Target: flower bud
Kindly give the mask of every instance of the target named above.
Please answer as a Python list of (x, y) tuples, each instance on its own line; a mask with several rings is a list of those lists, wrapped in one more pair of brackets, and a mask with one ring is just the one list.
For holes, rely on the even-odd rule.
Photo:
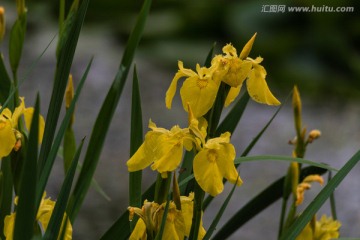
[(5, 10), (1, 5), (0, 8), (0, 44), (5, 34)]
[(297, 86), (294, 86), (293, 92), (292, 105), (294, 113), (294, 116), (295, 128), (298, 135), (299, 136), (301, 132), (302, 121), (301, 119), (302, 105), (300, 95)]
[(70, 106), (72, 100), (74, 96), (74, 92), (73, 81), (72, 75), (70, 73), (69, 78), (65, 94), (65, 100), (66, 108), (68, 109)]
[(309, 136), (307, 141), (310, 143), (311, 143), (316, 139), (317, 139), (321, 136), (321, 132), (319, 130), (315, 129), (311, 131), (310, 130)]
[(257, 34), (258, 33), (255, 33), (252, 38), (248, 41), (242, 50), (239, 56), (240, 59), (246, 59), (248, 56), (252, 48), (252, 46), (255, 40), (255, 38)]

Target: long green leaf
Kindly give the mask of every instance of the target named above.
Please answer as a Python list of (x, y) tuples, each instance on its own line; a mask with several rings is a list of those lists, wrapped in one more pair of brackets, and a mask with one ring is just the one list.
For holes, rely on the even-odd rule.
[[(222, 132), (229, 131), (232, 133), (235, 129), (241, 117), (236, 114), (236, 111), (244, 111), (246, 106), (247, 100), (248, 98), (249, 100), (249, 96), (246, 92), (242, 97), (236, 104), (227, 116), (219, 126), (217, 130), (216, 129), (217, 134), (221, 134)], [(247, 155), (252, 149), (256, 144), (263, 134), (267, 129), (280, 111), (283, 105), (281, 105), (276, 111), (274, 114), (266, 124), (249, 144), (246, 148), (242, 153), (241, 155), (242, 157), (247, 156)], [(204, 210), (206, 209), (213, 199), (215, 197), (213, 197), (209, 195), (204, 201), (203, 206)], [(238, 121), (233, 120), (232, 122), (231, 117), (238, 118)], [(234, 164), (237, 168), (240, 164)], [(285, 101), (285, 104), (289, 98), (288, 96)], [(226, 180), (226, 179), (222, 180), (225, 184)]]
[(279, 161), (292, 162), (296, 162), (304, 164), (306, 164), (322, 168), (333, 171), (338, 171), (337, 169), (333, 168), (326, 164), (323, 164), (304, 159), (300, 158), (295, 158), (286, 156), (268, 155), (262, 155), (260, 156), (252, 156), (236, 158), (234, 162), (235, 164), (239, 164), (244, 162), (255, 161)]
[(34, 229), (34, 225), (36, 216), (36, 207), (35, 202), (37, 178), (36, 172), (37, 172), (38, 145), (39, 127), (39, 95), (37, 97), (30, 130), (29, 139), (25, 150), (26, 152), (26, 156), (25, 161), (22, 168), (21, 175), (18, 204), (16, 211), (16, 214), (14, 230), (14, 240), (30, 239), (32, 238)]
[(241, 118), (249, 100), (249, 95), (246, 90), (242, 96), (236, 103), (221, 123), (220, 123), (215, 132), (215, 136), (220, 136), (222, 133), (229, 132), (232, 134), (235, 130)]
[(26, 13), (24, 13), (19, 15), (10, 31), (9, 51), (9, 55), (10, 65), (13, 73), (16, 73), (21, 57), (24, 40), (25, 36), (26, 28)]
[[(282, 197), (283, 192), (283, 188), (285, 177), (282, 177), (274, 182), (270, 185), (264, 190), (252, 199), (243, 207), (230, 218), (216, 234), (212, 239), (215, 240), (219, 240), (226, 239), (247, 222), (250, 220), (280, 198)], [(300, 181), (301, 181), (307, 176), (313, 174), (323, 174), (327, 171), (321, 168), (309, 166), (301, 170)]]
[(163, 238), (163, 234), (165, 229), (165, 225), (167, 221), (166, 222), (170, 203), (170, 196), (168, 193), (168, 196), (165, 207), (161, 222), (160, 228), (158, 233), (157, 234), (155, 238), (155, 240), (162, 240)]
[[(58, 54), (55, 76), (53, 88), (46, 119), (45, 129), (39, 159), (39, 177), (42, 173), (44, 168), (53, 142), (60, 112), (68, 79), (80, 32), (87, 10), (89, 0), (83, 0), (78, 10), (72, 14), (75, 16), (68, 20), (71, 21), (66, 29), (66, 34), (62, 34), (59, 41), (62, 41), (62, 46), (59, 51)], [(73, 16), (69, 12), (69, 17)]]
[(9, 76), (6, 70), (4, 62), (3, 56), (0, 51), (0, 86), (1, 84), (0, 93), (0, 105), (3, 105), (7, 99), (9, 95), (10, 91), (11, 85), (12, 84)]
[[(138, 79), (136, 68), (136, 66), (134, 67), (133, 80), (132, 96), (131, 119), (130, 144), (130, 157), (134, 154), (141, 145), (143, 141), (143, 124), (142, 119), (141, 100)], [(142, 180), (142, 170), (137, 171), (129, 173), (129, 206), (137, 207), (141, 208), (142, 204), (141, 194)], [(134, 218), (130, 225), (132, 230), (135, 226), (138, 218)]]
[(151, 5), (151, 0), (145, 0), (134, 29), (130, 36), (117, 74), (104, 101), (97, 118), (91, 135), (88, 148), (85, 157), (83, 167), (71, 197), (68, 209), (68, 213), (71, 221), (73, 223), (83, 202), (89, 187), (96, 168), (109, 127), (125, 83), (135, 52), (140, 40)]
[(353, 168), (360, 160), (360, 151), (358, 151), (337, 173), (327, 184), (303, 212), (295, 221), (290, 227), (290, 228), (285, 231), (284, 232), (280, 239), (282, 240), (291, 239), (295, 239), (296, 237), (316, 213), (324, 203)]
[(78, 99), (86, 79), (92, 63), (92, 58), (87, 67), (75, 92), (74, 97), (68, 109), (62, 122), (55, 138), (54, 143), (50, 151), (42, 172), (40, 175), (38, 187), (37, 192), (37, 206), (39, 206), (41, 199), (43, 193), (49, 177), (60, 146), (65, 133), (68, 126), (71, 120), (71, 118), (75, 108), (75, 105)]
[(222, 205), (213, 221), (205, 235), (203, 239), (206, 240), (210, 239), (210, 238), (215, 230), (219, 221), (223, 214), (234, 192), (236, 187), (236, 185), (235, 183), (230, 192)]
[[(47, 240), (56, 239), (60, 231), (61, 224), (63, 223), (64, 215), (72, 184), (80, 155), (84, 141), (83, 139), (75, 154), (70, 167), (63, 182), (62, 187), (59, 194), (52, 214), (47, 228), (43, 238)], [(65, 226), (66, 221), (63, 225)]]
[[(181, 170), (178, 178), (178, 182), (182, 182), (185, 179), (192, 175), (193, 161), (194, 155), (194, 151), (186, 151), (184, 155), (183, 162), (181, 166)], [(191, 192), (193, 188), (184, 184), (180, 186), (180, 192), (182, 196), (186, 196)], [(188, 184), (191, 185), (193, 184)]]

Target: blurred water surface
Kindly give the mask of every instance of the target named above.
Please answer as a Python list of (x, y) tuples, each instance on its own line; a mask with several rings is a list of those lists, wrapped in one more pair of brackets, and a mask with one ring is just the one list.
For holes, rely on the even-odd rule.
[[(322, 89), (323, 83), (317, 84), (311, 82), (314, 78), (327, 79), (322, 69), (311, 68), (318, 65), (324, 57), (319, 49), (313, 47), (303, 54), (305, 61), (300, 63), (301, 67), (293, 70), (287, 65), (284, 71), (311, 76), (311, 79), (291, 78), (281, 78), (279, 65), (286, 63), (287, 56), (294, 61), (290, 66), (300, 67), (293, 56), (295, 52), (289, 52), (292, 38), (276, 43), (279, 39), (267, 33), (278, 29), (246, 28), (247, 18), (239, 13), (227, 17), (243, 23), (239, 24), (245, 36), (241, 35), (236, 31), (227, 39), (220, 38), (220, 41), (228, 42), (241, 39), (236, 45), (240, 46), (246, 42), (253, 32), (258, 31), (258, 41), (255, 42), (253, 57), (260, 53), (265, 59), (264, 64), (268, 71), (268, 82), (275, 95), (283, 102), (292, 85), (297, 83), (303, 96), (303, 121), (308, 130), (320, 129), (323, 133), (320, 139), (308, 147), (307, 159), (327, 163), (336, 168), (340, 168), (360, 147), (360, 112), (358, 96), (358, 80), (351, 79), (346, 82), (341, 82), (343, 78), (359, 76), (355, 70), (343, 75), (343, 70), (334, 69), (335, 76), (329, 83), (332, 97)], [(128, 197), (128, 176), (125, 163), (129, 156), (129, 135), (131, 96), (131, 81), (128, 81), (113, 119), (99, 163), (95, 178), (110, 197), (111, 201), (106, 200), (91, 187), (75, 224), (74, 239), (98, 239), (105, 232), (127, 207)], [(146, 34), (134, 61), (138, 68), (143, 108), (144, 130), (150, 118), (159, 126), (168, 128), (175, 124), (185, 127), (187, 123), (187, 117), (182, 108), (179, 97), (175, 98), (172, 110), (166, 110), (164, 102), (165, 93), (177, 68), (177, 59), (185, 60), (185, 67), (193, 67), (196, 62), (202, 63), (215, 39), (188, 38), (176, 40), (165, 37), (156, 41)], [(90, 59), (94, 55), (94, 62), (76, 109), (76, 118), (74, 127), (78, 142), (86, 135), (88, 140), (97, 114), (115, 75), (123, 52), (123, 48), (113, 24), (84, 24), (72, 69), (76, 86)], [(51, 91), (55, 64), (56, 39), (28, 75), (32, 64), (56, 34), (56, 22), (43, 20), (52, 18), (47, 7), (41, 4), (29, 8), (30, 31), (26, 38), (20, 76), (26, 78), (20, 90), (29, 106), (34, 101), (36, 93), (40, 93), (43, 113), (45, 116)], [(286, 172), (288, 164), (280, 162), (254, 162), (243, 164), (240, 168), (240, 173), (245, 185), (237, 190), (220, 224), (224, 224), (229, 217), (249, 200)], [(343, 237), (360, 237), (360, 210), (358, 205), (360, 196), (355, 189), (359, 188), (360, 166), (356, 166), (336, 191), (338, 216), (343, 225), (340, 232)], [(294, 133), (290, 103), (286, 104), (263, 137), (249, 155), (291, 155), (292, 147), (287, 144), (288, 140), (293, 138)], [(245, 114), (232, 138), (238, 153), (242, 152), (250, 141), (267, 122), (277, 109), (250, 102)], [(276, 239), (280, 207), (280, 200), (240, 229), (230, 239)], [(47, 189), (49, 196), (57, 196), (63, 177), (62, 160), (58, 158)], [(227, 186), (225, 191), (213, 202), (211, 209), (204, 216), (204, 224), (208, 227), (231, 187)], [(147, 168), (144, 175), (144, 189), (155, 179), (156, 174)], [(305, 206), (321, 188), (315, 184), (306, 196)], [(7, 2), (8, 22), (12, 22), (14, 9)], [(249, 3), (255, 17), (260, 13), (261, 4), (254, 6)], [(329, 204), (325, 204), (318, 214), (330, 214)], [(356, 63), (360, 58), (355, 50), (352, 57)], [(345, 51), (354, 48), (350, 45), (338, 47)], [(335, 79), (338, 78), (340, 89), (337, 96)], [(169, 14), (170, 22), (176, 26), (176, 21), (179, 17), (172, 18)], [(146, 32), (152, 32), (149, 28), (153, 22), (151, 18)], [(267, 58), (267, 54), (278, 56), (279, 60), (273, 57)], [(338, 61), (337, 55), (327, 61)], [(346, 93), (352, 96), (351, 100), (345, 99)], [(352, 88), (348, 86), (357, 82)], [(306, 62), (310, 58), (314, 62)]]

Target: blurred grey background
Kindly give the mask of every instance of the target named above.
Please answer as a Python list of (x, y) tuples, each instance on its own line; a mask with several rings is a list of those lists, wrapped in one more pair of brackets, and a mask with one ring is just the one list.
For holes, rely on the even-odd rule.
[[(231, 42), (240, 50), (255, 32), (259, 33), (250, 56), (254, 58), (260, 55), (264, 58), (263, 65), (268, 72), (267, 81), (273, 93), (283, 102), (296, 83), (303, 98), (303, 121), (308, 130), (317, 128), (323, 132), (321, 138), (308, 147), (306, 158), (329, 164), (338, 169), (360, 148), (360, 109), (359, 105), (360, 75), (360, 18), (358, 1), (274, 1), (192, 1), (156, 0), (153, 4), (142, 41), (135, 57), (140, 83), (143, 106), (144, 131), (147, 131), (147, 123), (150, 117), (159, 126), (168, 128), (175, 124), (185, 127), (188, 120), (177, 94), (172, 110), (167, 110), (164, 103), (165, 93), (177, 69), (177, 60), (183, 60), (185, 67), (194, 68), (196, 63), (203, 63), (213, 43), (217, 41), (216, 52), (220, 54), (222, 45)], [(95, 119), (117, 70), (129, 32), (133, 26), (142, 1), (91, 0), (87, 17), (84, 24), (71, 72), (76, 85), (83, 73), (90, 58), (94, 55), (94, 61), (76, 110), (75, 129), (78, 142), (85, 136), (89, 139)], [(128, 177), (125, 163), (129, 157), (129, 133), (131, 98), (131, 78), (130, 74), (110, 129), (95, 176), (100, 185), (112, 200), (108, 201), (91, 187), (74, 227), (74, 239), (98, 239), (115, 221), (127, 207), (128, 197)], [(28, 2), (28, 29), (19, 76), (25, 80), (20, 90), (29, 106), (34, 102), (36, 92), (40, 93), (43, 112), (45, 116), (51, 91), (55, 65), (55, 54), (56, 38), (34, 68), (33, 63), (57, 33), (57, 1), (33, 0)], [(238, 209), (272, 182), (282, 176), (287, 170), (288, 164), (281, 162), (254, 162), (243, 164), (239, 170), (244, 183), (236, 192), (221, 221), (220, 226)], [(359, 183), (360, 166), (356, 166), (336, 191), (338, 218), (342, 222), (341, 237), (360, 237)], [(291, 155), (292, 147), (286, 143), (294, 136), (291, 105), (288, 101), (263, 137), (249, 155)], [(276, 108), (257, 104), (251, 101), (232, 139), (238, 153), (242, 152), (275, 112)], [(233, 235), (230, 239), (276, 239), (280, 212), (280, 200), (245, 225)], [(264, 5), (313, 6), (355, 7), (353, 13), (295, 13), (285, 12), (269, 13), (261, 12)], [(48, 195), (55, 199), (64, 175), (61, 161), (59, 157), (47, 189)], [(206, 229), (227, 195), (230, 185), (213, 203), (211, 209), (203, 215)], [(14, 1), (2, 0), (0, 4), (6, 7), (7, 27), (7, 37), (16, 13)], [(156, 174), (147, 168), (144, 172), (144, 190), (156, 178)], [(322, 188), (315, 183), (306, 195), (305, 207)], [(318, 213), (319, 217), (323, 214), (331, 215), (327, 202)], [(7, 59), (7, 39), (0, 48)]]

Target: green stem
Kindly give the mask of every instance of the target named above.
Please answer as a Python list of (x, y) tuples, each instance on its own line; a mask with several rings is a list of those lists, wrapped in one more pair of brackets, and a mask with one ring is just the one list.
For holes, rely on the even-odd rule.
[[(331, 213), (334, 220), (337, 220), (337, 215), (336, 206), (334, 193), (333, 191), (330, 195), (329, 199), (330, 201)], [(332, 173), (333, 172), (329, 171), (328, 176), (328, 183), (332, 178)]]
[(63, 24), (65, 17), (65, 0), (60, 0), (59, 7), (59, 37), (60, 37), (62, 29)]
[(167, 178), (163, 178), (162, 179), (161, 174), (158, 174), (156, 183), (155, 190), (154, 202), (159, 204), (159, 205), (165, 202), (166, 202), (168, 194), (170, 188), (171, 178), (171, 174), (169, 171), (168, 174)]
[(283, 197), (282, 201), (282, 205), (281, 212), (280, 221), (278, 235), (278, 239), (280, 239), (282, 232), (282, 231), (284, 227), (284, 222), (286, 213), (287, 205), (287, 200), (289, 199), (284, 199)]
[(295, 219), (296, 212), (297, 208), (295, 204), (295, 201), (294, 201), (291, 206), (289, 212), (284, 226), (282, 230), (284, 231), (291, 226)]
[(229, 85), (223, 82), (221, 82), (216, 98), (215, 102), (213, 106), (210, 110), (205, 116), (208, 122), (208, 133), (207, 138), (211, 138), (216, 137), (215, 135), (216, 129), (218, 125), (224, 105), (227, 96), (230, 89)]
[(202, 204), (204, 197), (205, 193), (195, 180), (194, 187), (194, 195), (195, 193), (194, 202), (193, 213), (192, 224), (190, 232), (189, 240), (194, 240), (198, 239), (199, 230), (202, 216)]

